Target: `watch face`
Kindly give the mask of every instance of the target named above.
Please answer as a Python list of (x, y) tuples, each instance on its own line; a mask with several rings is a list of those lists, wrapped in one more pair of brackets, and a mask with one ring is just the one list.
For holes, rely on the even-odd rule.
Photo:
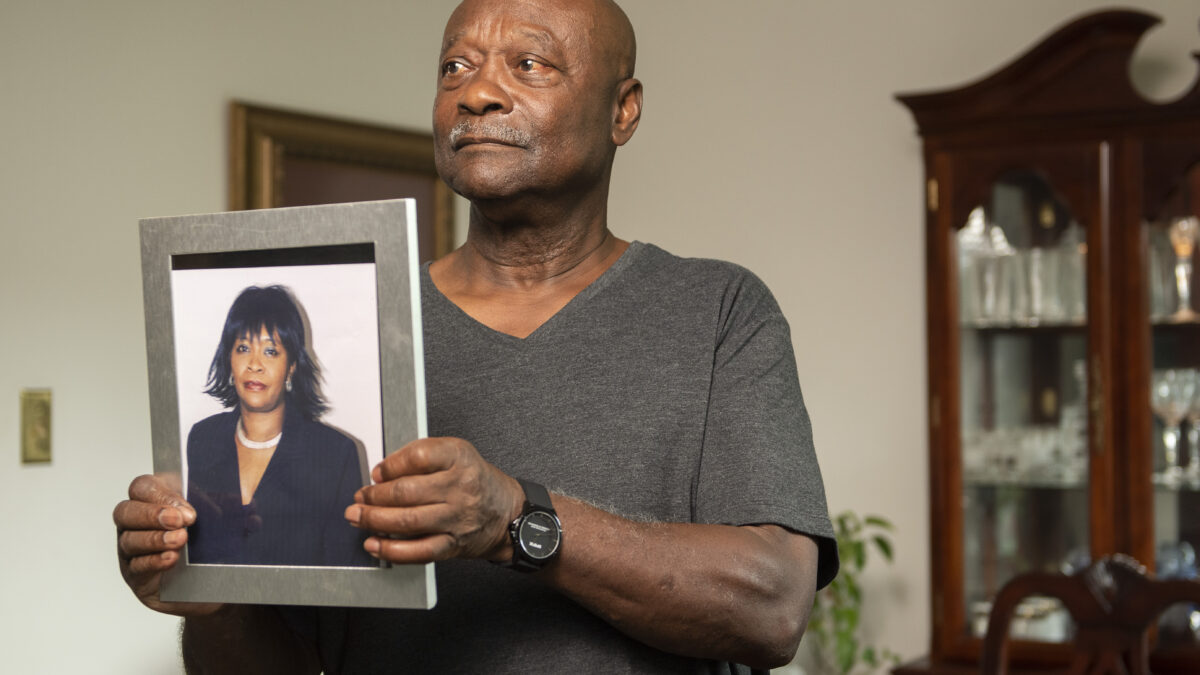
[(540, 511), (534, 511), (525, 516), (521, 521), (517, 538), (526, 556), (534, 560), (544, 560), (554, 555), (560, 545), (561, 531), (557, 519), (551, 514)]

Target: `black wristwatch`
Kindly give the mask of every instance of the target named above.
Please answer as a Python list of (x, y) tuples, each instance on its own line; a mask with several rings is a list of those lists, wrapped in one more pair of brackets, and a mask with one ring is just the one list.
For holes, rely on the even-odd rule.
[(553, 507), (549, 493), (542, 485), (517, 478), (525, 493), (525, 500), (522, 512), (508, 527), (513, 547), (513, 558), (510, 567), (523, 572), (533, 572), (541, 569), (558, 555), (561, 550), (563, 537), (561, 524)]

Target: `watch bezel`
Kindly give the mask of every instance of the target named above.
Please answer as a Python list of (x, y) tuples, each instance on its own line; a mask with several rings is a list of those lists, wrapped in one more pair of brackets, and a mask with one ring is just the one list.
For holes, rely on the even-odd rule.
[[(544, 563), (554, 557), (562, 546), (562, 529), (560, 521), (555, 513), (542, 509), (533, 509), (521, 515), (513, 524), (513, 541), (519, 547), (521, 554), (527, 561), (537, 564)], [(553, 531), (553, 545), (549, 551), (544, 552), (531, 548), (532, 540), (535, 535), (526, 535), (526, 527), (530, 522), (539, 517), (547, 518), (551, 527), (547, 528)]]

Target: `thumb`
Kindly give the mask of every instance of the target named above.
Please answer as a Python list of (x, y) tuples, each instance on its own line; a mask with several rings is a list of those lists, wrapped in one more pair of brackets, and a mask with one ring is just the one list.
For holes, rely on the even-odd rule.
[(184, 498), (177, 487), (180, 483), (177, 475), (164, 476), (154, 475), (144, 475), (134, 479), (129, 488), (129, 496), (131, 500), (172, 507), (178, 509), (186, 524), (190, 524), (195, 521), (196, 514), (194, 509)]

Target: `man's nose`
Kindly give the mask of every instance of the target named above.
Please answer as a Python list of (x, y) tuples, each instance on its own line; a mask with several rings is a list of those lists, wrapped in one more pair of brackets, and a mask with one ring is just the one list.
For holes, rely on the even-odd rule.
[(480, 68), (463, 87), (458, 105), (460, 110), (476, 115), (483, 115), (493, 112), (506, 113), (512, 110), (512, 100), (502, 81), (504, 67), (493, 60)]

